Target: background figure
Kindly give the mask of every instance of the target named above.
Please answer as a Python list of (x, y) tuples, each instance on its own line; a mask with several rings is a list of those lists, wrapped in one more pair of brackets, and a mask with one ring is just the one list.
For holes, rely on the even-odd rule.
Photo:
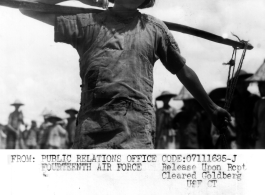
[(59, 117), (53, 114), (52, 114), (47, 117), (48, 122), (49, 122), (52, 124), (48, 127), (47, 132), (47, 140), (46, 144), (45, 149), (61, 149), (65, 146), (62, 146), (63, 140), (61, 139), (65, 139), (66, 136), (67, 138), (67, 131), (61, 127), (58, 123), (60, 121), (62, 121), (63, 120)]
[(11, 105), (15, 107), (15, 110), (9, 116), (8, 121), (8, 125), (6, 126), (7, 134), (7, 144), (6, 148), (9, 149), (21, 149), (25, 148), (25, 146), (20, 128), (23, 123), (24, 126), (23, 115), (22, 111), (19, 110), (20, 106), (25, 105), (18, 100), (17, 100), (12, 104)]
[(239, 149), (249, 149), (254, 148), (255, 142), (255, 141), (251, 135), (252, 133), (251, 128), (252, 130), (253, 122), (253, 112), (255, 103), (260, 99), (257, 95), (250, 93), (247, 89), (249, 85), (249, 81), (246, 81), (247, 78), (253, 75), (243, 70), (242, 69), (239, 73), (238, 81), (236, 87), (236, 88), (232, 102), (231, 107), (231, 112), (234, 116), (236, 125), (237, 143)]
[(6, 147), (6, 139), (5, 126), (4, 127), (1, 123), (0, 125), (0, 149), (5, 149)]
[(61, 126), (66, 132), (65, 134), (63, 133), (60, 134), (60, 140), (61, 144), (60, 149), (68, 149), (69, 147), (69, 136), (66, 130), (66, 124), (64, 120), (60, 120), (62, 121), (58, 121), (57, 124)]
[(180, 141), (179, 149), (199, 149), (201, 144), (202, 143), (199, 143), (200, 134), (202, 131), (201, 126), (202, 128), (201, 119), (201, 115), (200, 111), (201, 109), (199, 104), (187, 90), (184, 86), (180, 92), (178, 96), (175, 100), (182, 100), (184, 104), (180, 112), (176, 114), (175, 118), (174, 118), (172, 123), (174, 127), (178, 132), (177, 137)]
[(51, 124), (47, 119), (47, 118), (49, 115), (49, 113), (43, 113), (43, 116), (44, 122), (40, 125), (38, 133), (37, 138), (38, 147), (41, 149), (45, 149), (46, 144), (48, 137), (47, 139), (48, 135), (48, 128)]
[(255, 148), (258, 149), (265, 149), (265, 59), (263, 63), (260, 67), (255, 74), (251, 77), (246, 80), (252, 82), (257, 82), (261, 98), (260, 100), (256, 102), (254, 109), (253, 116), (254, 114), (254, 119), (252, 131), (252, 136), (256, 141)]
[(26, 143), (25, 141), (27, 147), (29, 148), (27, 149), (36, 149), (38, 145), (37, 142), (37, 136), (38, 130), (36, 121), (32, 120), (34, 121), (31, 121), (31, 126), (29, 130), (28, 131), (26, 139)]
[(202, 149), (210, 149), (214, 148), (214, 144), (213, 146), (211, 131), (212, 123), (209, 117), (205, 111), (206, 110), (203, 110), (201, 106), (197, 104), (198, 102), (196, 103), (199, 108), (198, 109), (200, 113), (200, 119), (199, 128), (200, 130), (198, 136), (199, 144), (199, 148)]
[(161, 95), (156, 98), (156, 101), (163, 101), (163, 107), (156, 110), (156, 120), (155, 145), (155, 149), (166, 149), (171, 148), (169, 147), (175, 148), (175, 138), (174, 133), (175, 135), (175, 130), (173, 130), (172, 124), (172, 120), (176, 114), (176, 110), (169, 105), (171, 98), (176, 96), (176, 94), (173, 94), (167, 91), (163, 91)]
[(29, 130), (28, 129), (28, 125), (26, 123), (24, 124), (25, 128), (21, 134), (22, 134), (22, 138), (25, 144), (26, 144), (26, 140), (28, 136)]
[(70, 149), (73, 144), (75, 136), (76, 124), (76, 114), (79, 112), (73, 108), (71, 108), (64, 111), (66, 112), (66, 113), (70, 115), (69, 119), (68, 117), (67, 120), (67, 124), (66, 129), (68, 133), (69, 145), (69, 147)]
[[(235, 149), (237, 148), (236, 141), (235, 119), (234, 117), (233, 117), (231, 117), (231, 123), (230, 121), (227, 127), (227, 131), (225, 133), (228, 148)], [(227, 88), (225, 87), (221, 88), (217, 88), (213, 90), (209, 93), (209, 96), (218, 106), (223, 107), (224, 107)], [(211, 134), (212, 138), (213, 148), (218, 148), (217, 142), (220, 136), (219, 131), (212, 123), (211, 126)]]

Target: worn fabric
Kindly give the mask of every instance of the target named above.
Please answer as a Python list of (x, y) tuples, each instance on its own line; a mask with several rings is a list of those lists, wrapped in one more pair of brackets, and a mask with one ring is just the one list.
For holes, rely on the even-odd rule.
[(237, 140), (237, 144), (240, 149), (247, 149), (254, 148), (255, 142), (255, 141), (252, 136), (253, 116), (253, 112), (255, 104), (260, 98), (258, 96), (247, 91), (245, 94), (241, 95), (238, 93), (236, 93), (231, 105), (231, 113), (234, 113), (235, 121), (236, 127), (235, 125)]
[(169, 149), (171, 144), (176, 144), (175, 141), (175, 130), (174, 130), (172, 125), (172, 121), (175, 116), (177, 112), (174, 108), (170, 107), (168, 108), (159, 108), (156, 112), (156, 123), (155, 142), (155, 148), (158, 149)]
[(264, 98), (260, 100), (256, 103), (254, 110), (255, 125), (254, 128), (255, 128), (254, 131), (256, 131), (256, 135), (257, 139), (255, 147), (257, 149), (265, 149), (265, 98)]
[(66, 130), (59, 125), (57, 123), (56, 125), (52, 125), (48, 127), (47, 131), (48, 135), (47, 137), (46, 148), (49, 149), (49, 148), (64, 149), (66, 148), (66, 144), (65, 142), (66, 138), (68, 135)]
[(178, 72), (185, 64), (185, 60), (181, 55), (177, 44), (165, 24), (151, 16), (137, 12), (131, 20), (125, 22), (121, 20), (109, 9), (109, 10), (96, 14), (82, 14), (71, 16), (63, 16), (57, 17), (55, 28), (55, 41), (70, 44), (76, 49), (80, 57), (80, 75), (82, 82), (81, 107), (78, 116), (78, 124), (73, 148), (153, 148), (152, 137), (155, 127), (155, 116), (152, 102), (153, 80), (153, 67), (155, 62), (160, 59), (167, 69), (174, 74)]

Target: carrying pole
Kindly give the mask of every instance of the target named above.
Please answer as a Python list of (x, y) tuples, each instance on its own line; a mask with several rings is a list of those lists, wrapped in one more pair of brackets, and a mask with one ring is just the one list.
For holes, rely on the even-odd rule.
[[(71, 14), (90, 13), (99, 13), (103, 11), (99, 9), (83, 8), (56, 5), (47, 4), (36, 2), (20, 1), (10, 0), (0, 0), (0, 6), (4, 6), (12, 8), (21, 9), (31, 10), (34, 11), (50, 13), (67, 15), (65, 14), (73, 15)], [(229, 39), (225, 39), (222, 37), (208, 32), (187, 26), (175, 23), (167, 22), (163, 22), (167, 25), (170, 30), (179, 32), (195, 36), (206, 39), (210, 41), (216, 42), (222, 44), (231, 46), (234, 48), (240, 49), (244, 49), (245, 45), (241, 42)], [(253, 49), (253, 45), (249, 44), (248, 43), (247, 48), (249, 50)]]

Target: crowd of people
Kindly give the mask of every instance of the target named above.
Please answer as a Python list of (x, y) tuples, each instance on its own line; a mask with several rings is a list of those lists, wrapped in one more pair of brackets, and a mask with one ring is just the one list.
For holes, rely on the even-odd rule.
[[(22, 110), (21, 112), (20, 107), (24, 105), (24, 104), (17, 99), (12, 105), (15, 109), (9, 116), (7, 125), (0, 125), (0, 148), (3, 149), (66, 149), (71, 148), (74, 138), (76, 126), (76, 116), (78, 112), (76, 109), (72, 108), (65, 110), (65, 111), (69, 116), (66, 123), (64, 119), (51, 112), (47, 112), (43, 113), (43, 122), (38, 128), (37, 122), (34, 120), (31, 121), (30, 129), (27, 128), (27, 124), (24, 123)], [(24, 125), (24, 129), (22, 132), (21, 126)]]
[[(211, 149), (218, 148), (218, 141), (220, 132), (213, 124), (204, 110), (184, 86), (178, 94), (174, 94), (164, 90), (155, 100), (163, 102), (163, 107), (157, 108), (156, 102), (156, 128), (154, 138), (154, 143), (155, 149)], [(265, 149), (265, 61), (254, 75), (242, 70), (239, 72), (238, 81), (233, 99), (229, 111), (232, 115), (232, 119), (229, 124), (225, 133), (228, 147), (232, 149)], [(17, 100), (12, 105), (15, 109), (9, 116), (7, 125), (0, 125), (0, 149), (69, 149), (73, 145), (76, 128), (76, 122), (78, 111), (73, 108), (65, 110), (69, 117), (66, 122), (61, 118), (53, 113), (49, 112), (43, 113), (43, 123), (38, 127), (36, 121), (32, 120), (29, 130), (23, 119), (23, 114), (20, 108), (24, 104)], [(209, 93), (209, 97), (218, 105), (222, 107), (224, 106), (227, 88), (223, 87), (214, 89)], [(248, 87), (251, 82), (257, 82), (260, 94), (260, 96), (253, 94), (248, 91)], [(169, 103), (172, 99), (183, 102), (183, 107), (178, 110), (172, 107)], [(26, 127), (24, 131), (20, 130), (22, 124)]]
[[(163, 101), (163, 106), (156, 110), (156, 134), (155, 149), (161, 149), (217, 149), (221, 147), (218, 141), (220, 136), (220, 131), (216, 128), (200, 105), (187, 90), (184, 86), (178, 95), (165, 91), (158, 97), (157, 96), (156, 101)], [(241, 70), (238, 75), (238, 79), (233, 99), (229, 111), (231, 113), (232, 119), (229, 123), (225, 132), (225, 137), (227, 144), (227, 148), (232, 149), (265, 149), (265, 64), (265, 60), (264, 62), (254, 75)], [(209, 93), (210, 98), (219, 106), (224, 107), (227, 88), (223, 87), (224, 88), (216, 88)], [(248, 87), (251, 82), (256, 82), (258, 85), (260, 96), (253, 94), (248, 91)], [(183, 101), (183, 107), (178, 111), (168, 104), (171, 99)]]
[[(44, 122), (38, 129), (35, 121), (32, 121), (31, 128), (22, 132), (19, 128), (24, 122), (22, 113), (19, 109), (21, 102), (14, 102), (15, 111), (9, 117), (8, 125), (1, 127), (1, 138), (4, 148), (29, 148), (60, 149), (64, 148), (83, 149), (154, 149), (179, 148), (183, 149), (208, 148), (219, 148), (220, 139), (227, 140), (229, 148), (251, 148), (262, 147), (263, 127), (262, 119), (264, 119), (262, 96), (264, 96), (264, 74), (263, 67), (253, 76), (241, 70), (234, 99), (229, 110), (222, 108), (224, 101), (223, 89), (217, 89), (208, 96), (197, 75), (186, 63), (186, 59), (181, 54), (178, 44), (165, 23), (150, 15), (142, 13), (138, 9), (152, 8), (155, 4), (156, 0), (114, 0), (109, 0), (114, 6), (108, 8), (108, 0), (78, 0), (90, 6), (102, 7), (107, 10), (84, 14), (74, 14), (67, 11), (60, 14), (48, 12), (40, 12), (20, 7), (20, 13), (54, 27), (54, 41), (67, 44), (73, 47), (78, 52), (81, 81), (81, 100), (77, 123), (70, 126), (70, 121), (65, 125), (60, 117), (50, 113), (44, 116)], [(175, 75), (185, 87), (178, 95), (167, 92), (162, 93), (156, 100), (164, 102), (163, 107), (154, 111), (152, 99), (153, 85), (153, 67), (158, 58), (171, 74)], [(260, 90), (261, 97), (249, 93), (247, 89), (250, 82), (258, 82)], [(172, 98), (183, 102), (183, 106), (179, 111), (171, 108), (169, 102)], [(65, 0), (37, 0), (33, 2), (55, 5)], [(235, 120), (231, 120), (228, 110), (232, 115)], [(67, 128), (74, 128), (74, 133)], [(219, 137), (220, 129), (223, 129)]]

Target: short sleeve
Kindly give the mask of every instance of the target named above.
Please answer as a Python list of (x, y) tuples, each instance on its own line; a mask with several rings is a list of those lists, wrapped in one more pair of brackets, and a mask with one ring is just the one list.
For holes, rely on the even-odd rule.
[(79, 41), (80, 43), (84, 36), (84, 34), (83, 29), (80, 22), (78, 20), (78, 16), (75, 15), (71, 16), (60, 16), (56, 18), (55, 25), (55, 42), (61, 42), (66, 43), (71, 45), (75, 48), (77, 48)]
[(176, 74), (186, 63), (186, 62), (185, 58), (181, 56), (179, 47), (170, 31), (168, 29), (164, 23), (163, 25), (159, 26), (158, 34), (157, 42), (158, 40), (157, 47), (157, 55), (163, 64), (172, 74)]

